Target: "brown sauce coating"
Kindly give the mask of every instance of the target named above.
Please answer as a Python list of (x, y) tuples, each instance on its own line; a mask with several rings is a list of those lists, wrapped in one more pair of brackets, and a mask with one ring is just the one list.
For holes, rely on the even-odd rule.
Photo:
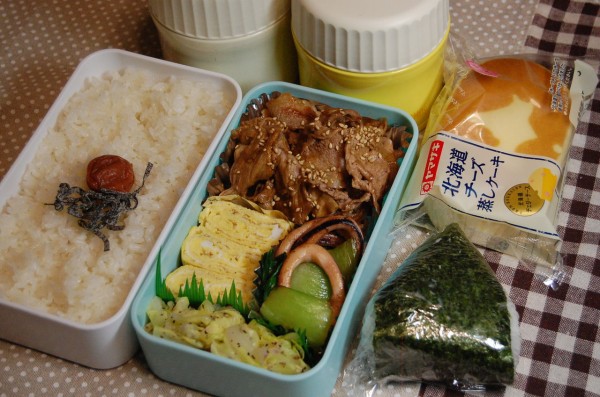
[(132, 164), (122, 157), (115, 155), (102, 155), (90, 161), (87, 167), (86, 183), (91, 190), (98, 191), (105, 189), (123, 192), (129, 192), (134, 184), (134, 173)]

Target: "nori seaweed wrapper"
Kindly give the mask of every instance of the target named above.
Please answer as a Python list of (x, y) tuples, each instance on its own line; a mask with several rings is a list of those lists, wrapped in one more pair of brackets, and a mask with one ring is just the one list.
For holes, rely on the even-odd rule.
[(511, 348), (511, 324), (506, 295), (491, 269), (481, 254), (466, 237), (458, 225), (452, 223), (444, 231), (430, 237), (409, 256), (371, 300), (365, 318), (371, 317), (372, 339), (374, 378), (380, 379), (390, 376), (397, 380), (444, 384), (458, 390), (482, 390), (512, 384), (514, 375), (514, 360)]

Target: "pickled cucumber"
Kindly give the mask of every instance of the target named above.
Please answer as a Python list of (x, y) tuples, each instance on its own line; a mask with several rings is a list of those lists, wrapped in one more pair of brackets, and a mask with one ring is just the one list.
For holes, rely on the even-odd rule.
[[(321, 299), (329, 300), (331, 296), (331, 285), (325, 272), (317, 265), (313, 263), (305, 263), (298, 266), (292, 275), (291, 282), (291, 288), (305, 293)], [(348, 288), (358, 265), (359, 258), (355, 240), (349, 239), (329, 251), (341, 271), (344, 281), (345, 287)]]
[(327, 276), (323, 269), (314, 263), (307, 262), (302, 264), (297, 267), (292, 275), (291, 280), (290, 287), (295, 290), (300, 291), (320, 299), (329, 300), (331, 296), (331, 286)]
[(273, 289), (260, 308), (260, 314), (270, 323), (279, 325), (291, 330), (303, 330), (305, 331), (309, 346), (316, 348), (320, 347), (324, 345), (328, 336), (330, 329), (334, 322), (331, 308), (327, 300), (317, 298), (313, 296), (297, 290), (281, 286), (276, 287), (278, 288)]

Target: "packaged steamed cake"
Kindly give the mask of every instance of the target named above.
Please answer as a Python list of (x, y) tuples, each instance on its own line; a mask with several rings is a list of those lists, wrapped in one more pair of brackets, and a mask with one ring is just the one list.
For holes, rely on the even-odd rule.
[(553, 58), (546, 61), (524, 56), (491, 58), (480, 63), (468, 62), (469, 68), (438, 99), (438, 104), (431, 116), (424, 136), (418, 161), (399, 209), (399, 220), (416, 217), (415, 213), (425, 213), (438, 231), (452, 223), (458, 223), (472, 242), (479, 245), (515, 256), (546, 276), (549, 285), (557, 285), (562, 277), (557, 254), (560, 240), (556, 224), (569, 148), (582, 110), (594, 91), (597, 81), (594, 70), (584, 62)]

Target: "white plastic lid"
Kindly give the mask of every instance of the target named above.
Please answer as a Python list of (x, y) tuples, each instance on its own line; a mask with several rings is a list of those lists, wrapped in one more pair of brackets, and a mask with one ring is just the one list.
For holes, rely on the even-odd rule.
[(292, 29), (298, 42), (308, 53), (322, 62), (339, 69), (357, 72), (371, 73), (398, 70), (410, 65), (425, 57), (437, 47), (446, 35), (449, 24), (449, 0), (292, 0)]
[(155, 19), (163, 25), (179, 34), (198, 39), (229, 39), (249, 35), (264, 29), (278, 20), (290, 10), (290, 0), (148, 0), (150, 12)]

